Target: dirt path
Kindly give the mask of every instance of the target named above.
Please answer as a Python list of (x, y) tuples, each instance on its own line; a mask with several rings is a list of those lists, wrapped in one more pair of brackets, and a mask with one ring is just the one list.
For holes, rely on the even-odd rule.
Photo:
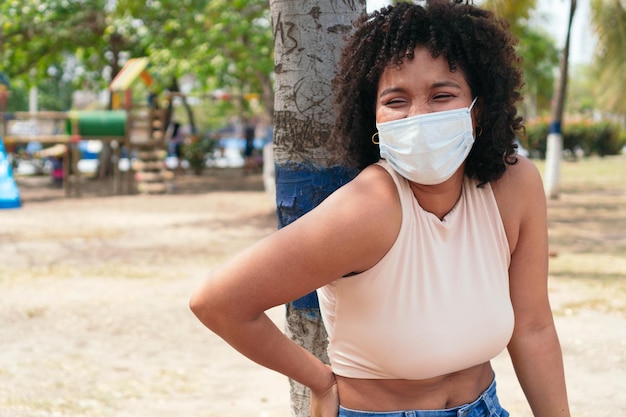
[[(276, 229), (275, 212), (258, 176), (243, 177), (236, 171), (218, 176), (186, 177), (176, 180), (173, 195), (104, 197), (87, 189), (83, 198), (61, 198), (61, 191), (50, 188), (40, 180), (19, 181), (24, 203), (21, 209), (0, 211), (0, 295), (0, 417), (56, 416), (71, 417), (156, 417), (175, 416), (198, 417), (289, 417), (288, 384), (285, 378), (247, 361), (205, 329), (192, 316), (187, 307), (188, 297), (208, 268)], [(621, 416), (626, 408), (626, 316), (623, 301), (605, 309), (608, 292), (624, 300), (624, 286), (595, 284), (559, 275), (551, 281), (551, 291), (563, 348), (574, 415), (581, 417)], [(517, 417), (530, 416), (507, 358), (504, 353), (494, 361), (503, 404)], [(272, 317), (282, 328), (283, 308), (271, 310)]]

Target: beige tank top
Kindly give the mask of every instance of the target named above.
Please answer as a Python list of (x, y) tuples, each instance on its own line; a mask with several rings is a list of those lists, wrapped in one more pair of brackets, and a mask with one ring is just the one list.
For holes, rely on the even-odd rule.
[(478, 189), (476, 182), (466, 179), (459, 201), (443, 220), (421, 208), (410, 188), (408, 181), (394, 171), (382, 160), (379, 164), (389, 172), (398, 188), (402, 209), (402, 223), (397, 239), (389, 251), (374, 267), (362, 273), (334, 281), (318, 290), (321, 312), (329, 337), (328, 355), (334, 372), (344, 377), (371, 379), (425, 379), (465, 369), (492, 359), (506, 347), (513, 331), (514, 319), (509, 293), (508, 270), (510, 259), (508, 242), (492, 189), (489, 184)]

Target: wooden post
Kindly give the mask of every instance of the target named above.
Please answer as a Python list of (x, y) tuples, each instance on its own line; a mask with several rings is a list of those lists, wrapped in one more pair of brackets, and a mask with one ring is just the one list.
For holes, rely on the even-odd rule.
[[(70, 140), (68, 144), (68, 155), (71, 162), (68, 166), (71, 170), (73, 174), (73, 178), (75, 193), (77, 197), (81, 197), (81, 176), (78, 167), (78, 160), (79, 156), (78, 143), (80, 141), (79, 120), (78, 112), (71, 119), (71, 131)], [(69, 188), (66, 188), (66, 192), (69, 196)], [(69, 170), (66, 175), (69, 181)]]

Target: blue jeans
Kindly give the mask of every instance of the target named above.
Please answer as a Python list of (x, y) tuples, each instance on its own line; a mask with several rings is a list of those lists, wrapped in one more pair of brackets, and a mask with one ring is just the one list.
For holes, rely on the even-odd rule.
[(474, 402), (449, 409), (431, 410), (412, 410), (384, 412), (357, 411), (340, 407), (339, 413), (339, 417), (508, 417), (509, 413), (500, 406), (496, 392), (496, 384), (494, 380), (487, 390), (480, 395)]

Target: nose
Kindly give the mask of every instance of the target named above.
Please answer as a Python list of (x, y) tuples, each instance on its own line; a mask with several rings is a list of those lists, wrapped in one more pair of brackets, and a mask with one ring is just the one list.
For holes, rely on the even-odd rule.
[(425, 114), (431, 112), (431, 111), (426, 103), (420, 100), (416, 100), (411, 103), (407, 117), (411, 117), (413, 116)]

